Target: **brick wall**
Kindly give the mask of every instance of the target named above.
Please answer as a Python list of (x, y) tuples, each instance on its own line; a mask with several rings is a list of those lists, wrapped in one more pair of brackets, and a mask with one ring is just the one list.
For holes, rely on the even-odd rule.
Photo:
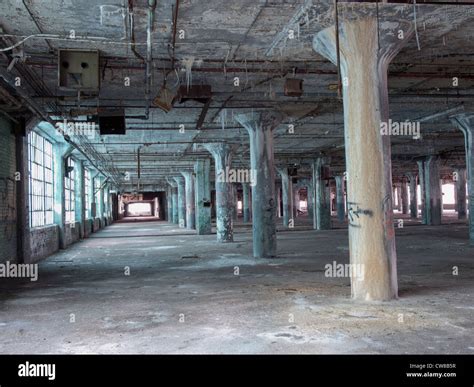
[(17, 255), (16, 252), (17, 247), (16, 232), (16, 186), (18, 183), (14, 181), (14, 177), (16, 170), (15, 143), (15, 137), (11, 133), (12, 126), (10, 122), (0, 116), (0, 262), (4, 262), (8, 260), (16, 260)]

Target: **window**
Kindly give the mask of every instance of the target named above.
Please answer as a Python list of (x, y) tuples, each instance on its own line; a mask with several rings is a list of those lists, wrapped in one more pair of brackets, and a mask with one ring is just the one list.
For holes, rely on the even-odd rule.
[(106, 217), (108, 216), (108, 189), (107, 191), (104, 187), (103, 193), (104, 197), (104, 201), (103, 216)]
[(94, 179), (94, 188), (95, 194), (96, 212), (96, 217), (100, 217), (100, 207), (101, 209), (100, 202), (100, 186), (101, 188), (100, 178), (98, 177)]
[(34, 132), (30, 132), (28, 136), (29, 182), (29, 211), (30, 227), (38, 227), (53, 224), (53, 164), (52, 143), (41, 136)]
[(85, 200), (85, 217), (87, 220), (90, 216), (91, 205), (90, 202), (91, 179), (90, 171), (88, 169), (84, 169), (84, 180)]
[(66, 164), (67, 168), (65, 172), (64, 182), (65, 198), (65, 217), (66, 223), (75, 223), (75, 173), (74, 168), (75, 164), (73, 159), (69, 157)]

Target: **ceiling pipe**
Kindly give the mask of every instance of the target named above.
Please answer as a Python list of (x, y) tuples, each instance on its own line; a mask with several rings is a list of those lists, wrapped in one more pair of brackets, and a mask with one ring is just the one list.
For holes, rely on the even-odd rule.
[(145, 115), (146, 119), (149, 119), (150, 106), (151, 98), (151, 80), (152, 58), (152, 36), (154, 20), (154, 16), (156, 7), (156, 0), (148, 0), (148, 13), (147, 36), (147, 42), (146, 65), (146, 73), (145, 80), (146, 84), (145, 95), (146, 104), (145, 111)]
[[(39, 105), (34, 101), (20, 88), (16, 88), (17, 93), (19, 94), (21, 98), (25, 101), (28, 108), (33, 114), (39, 117), (50, 124), (55, 127), (55, 123)], [(63, 137), (66, 142), (72, 146), (82, 154), (91, 164), (94, 168), (106, 177), (109, 176), (100, 168), (99, 168), (93, 160), (73, 141), (70, 138), (66, 133), (62, 133)], [(4, 69), (0, 68), (0, 75), (5, 81), (8, 84), (12, 87), (15, 87), (13, 82), (8, 74)], [(114, 179), (114, 183), (118, 186), (118, 182)]]
[(142, 61), (145, 61), (145, 58), (137, 52), (136, 47), (135, 35), (134, 28), (134, 17), (133, 4), (133, 0), (128, 0), (127, 15), (128, 13), (128, 24), (130, 31), (130, 39), (131, 49), (135, 56)]

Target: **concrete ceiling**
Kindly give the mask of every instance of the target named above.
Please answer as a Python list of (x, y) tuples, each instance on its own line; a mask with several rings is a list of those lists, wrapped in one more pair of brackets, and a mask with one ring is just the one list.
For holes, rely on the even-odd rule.
[[(142, 184), (152, 190), (164, 182), (164, 176), (191, 167), (196, 158), (210, 156), (199, 143), (225, 141), (235, 144), (235, 165), (249, 165), (248, 134), (233, 118), (234, 114), (246, 111), (274, 109), (285, 112), (287, 117), (275, 132), (275, 159), (278, 164), (296, 163), (301, 166), (300, 176), (308, 175), (310, 159), (322, 153), (331, 156), (333, 171), (344, 171), (344, 148), (342, 104), (334, 87), (337, 83), (337, 68), (313, 50), (311, 42), (314, 34), (334, 22), (333, 1), (317, 1), (301, 10), (309, 2), (283, 0), (179, 1), (175, 43), (173, 52), (173, 14), (177, 1), (157, 1), (152, 44), (152, 99), (157, 95), (167, 74), (167, 86), (174, 91), (186, 82), (185, 62), (193, 63), (191, 72), (193, 84), (208, 84), (212, 86), (213, 97), (201, 130), (195, 128), (204, 105), (192, 101), (176, 104), (169, 114), (151, 105), (149, 118), (145, 120), (145, 63), (146, 51), (147, 1), (133, 0), (135, 54), (130, 43), (131, 28), (125, 26), (123, 16), (130, 2), (115, 0), (103, 4), (90, 0), (75, 1), (69, 0), (3, 0), (0, 5), (0, 26), (5, 36), (0, 41), (3, 47), (11, 46), (28, 36), (42, 33), (51, 35), (49, 39), (32, 36), (15, 49), (2, 53), (0, 67), (6, 68), (15, 54), (21, 58), (10, 72), (12, 76), (20, 75), (28, 81), (22, 86), (37, 104), (54, 116), (68, 116), (73, 110), (125, 108), (127, 116), (127, 134), (123, 136), (97, 136), (89, 142), (120, 177), (123, 172), (131, 172), (132, 184), (136, 180), (137, 150), (141, 145), (142, 163)], [(420, 4), (416, 6), (418, 43), (414, 36), (389, 67), (389, 89), (391, 118), (396, 121), (415, 120), (450, 108), (463, 106), (466, 111), (472, 110), (474, 94), (474, 5), (432, 5)], [(395, 177), (406, 171), (416, 169), (415, 157), (434, 153), (443, 154), (445, 170), (464, 163), (464, 143), (462, 135), (444, 115), (421, 124), (422, 140), (407, 137), (391, 138)], [(67, 48), (100, 49), (101, 90), (98, 96), (82, 94), (79, 101), (77, 94), (60, 90), (57, 85), (57, 50)], [(380, 24), (401, 10), (415, 18), (413, 5), (378, 4)], [(285, 79), (294, 77), (304, 79), (304, 94), (300, 97), (286, 97), (283, 93)], [(340, 3), (340, 18), (351, 17), (351, 8), (361, 5)], [(289, 28), (295, 31), (295, 39), (286, 39)], [(452, 77), (459, 77), (459, 86), (452, 87)], [(76, 40), (66, 38), (72, 29), (76, 34)], [(288, 124), (294, 124), (294, 134), (287, 132)], [(130, 77), (130, 86), (124, 86), (124, 77)], [(234, 86), (234, 77), (239, 77), (240, 86)], [(185, 127), (184, 134), (178, 130), (181, 124)], [(376, 4), (367, 4), (369, 10)]]

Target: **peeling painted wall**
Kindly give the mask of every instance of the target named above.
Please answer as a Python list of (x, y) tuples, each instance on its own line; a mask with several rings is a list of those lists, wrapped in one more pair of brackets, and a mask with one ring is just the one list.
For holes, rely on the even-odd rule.
[(49, 226), (32, 229), (30, 231), (30, 250), (28, 255), (30, 262), (36, 262), (43, 259), (59, 250), (59, 231), (57, 225), (53, 225)]
[(4, 262), (8, 260), (15, 260), (17, 255), (16, 250), (17, 246), (16, 227), (16, 183), (14, 179), (14, 175), (16, 170), (15, 147), (15, 137), (11, 133), (12, 125), (6, 120), (0, 117), (0, 262)]

